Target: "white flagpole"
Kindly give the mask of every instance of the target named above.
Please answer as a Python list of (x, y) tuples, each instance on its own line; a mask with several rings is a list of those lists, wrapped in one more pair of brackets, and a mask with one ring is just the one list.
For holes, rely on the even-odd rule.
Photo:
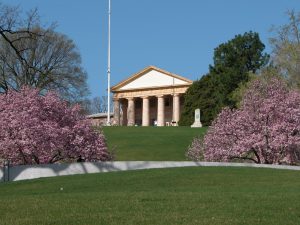
[(110, 23), (111, 7), (111, 0), (109, 0), (108, 11), (108, 61), (107, 78), (108, 83), (107, 92), (108, 99), (107, 104), (108, 104), (107, 109), (107, 125), (109, 126), (111, 124), (110, 119)]

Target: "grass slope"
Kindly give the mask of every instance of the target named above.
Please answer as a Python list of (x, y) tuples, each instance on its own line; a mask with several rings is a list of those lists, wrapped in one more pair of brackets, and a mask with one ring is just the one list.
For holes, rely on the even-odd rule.
[(185, 152), (187, 148), (191, 143), (193, 137), (205, 134), (206, 128), (175, 127), (103, 127), (104, 133), (107, 139), (109, 148), (116, 147), (116, 160), (125, 161), (135, 160), (156, 161), (180, 161), (185, 160)]
[(226, 224), (230, 225), (239, 224), (300, 224), (300, 172), (294, 171), (254, 168), (243, 168), (191, 167), (189, 168), (157, 169), (137, 171), (115, 172), (99, 174), (79, 175), (0, 184), (0, 225), (7, 225), (65, 225), (70, 224), (74, 225), (91, 224), (117, 225), (124, 224), (163, 225), (186, 224), (190, 225), (197, 224)]

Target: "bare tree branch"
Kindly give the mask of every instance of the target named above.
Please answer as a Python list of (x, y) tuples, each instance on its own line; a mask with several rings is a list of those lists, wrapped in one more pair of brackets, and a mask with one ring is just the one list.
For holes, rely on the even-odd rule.
[(71, 101), (84, 97), (88, 92), (86, 81), (87, 75), (81, 66), (81, 57), (73, 41), (66, 36), (58, 33), (54, 31), (55, 25), (53, 24), (48, 27), (41, 25), (37, 9), (30, 10), (24, 19), (18, 7), (12, 7), (0, 5), (0, 92), (6, 92), (9, 88), (18, 89), (24, 85), (40, 88), (42, 92), (50, 90), (55, 90), (63, 97)]

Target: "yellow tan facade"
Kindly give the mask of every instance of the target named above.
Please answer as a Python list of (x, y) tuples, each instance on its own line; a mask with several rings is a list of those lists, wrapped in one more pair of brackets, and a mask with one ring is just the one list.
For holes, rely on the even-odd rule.
[(177, 125), (180, 118), (180, 113), (183, 106), (183, 95), (192, 83), (192, 81), (178, 75), (176, 75), (161, 69), (153, 66), (149, 66), (125, 80), (114, 86), (110, 89), (113, 93), (114, 107), (114, 118), (113, 122), (115, 125), (132, 126), (138, 125), (145, 126), (149, 126), (153, 125), (162, 126)]

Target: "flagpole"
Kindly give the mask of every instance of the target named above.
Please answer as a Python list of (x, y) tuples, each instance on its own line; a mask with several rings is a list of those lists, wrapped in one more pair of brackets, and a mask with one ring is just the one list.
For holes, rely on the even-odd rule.
[(107, 77), (107, 86), (108, 84), (107, 90), (107, 94), (108, 98), (107, 103), (108, 104), (107, 109), (107, 125), (109, 126), (111, 124), (110, 117), (110, 25), (111, 7), (111, 0), (109, 0), (108, 3), (108, 60)]

